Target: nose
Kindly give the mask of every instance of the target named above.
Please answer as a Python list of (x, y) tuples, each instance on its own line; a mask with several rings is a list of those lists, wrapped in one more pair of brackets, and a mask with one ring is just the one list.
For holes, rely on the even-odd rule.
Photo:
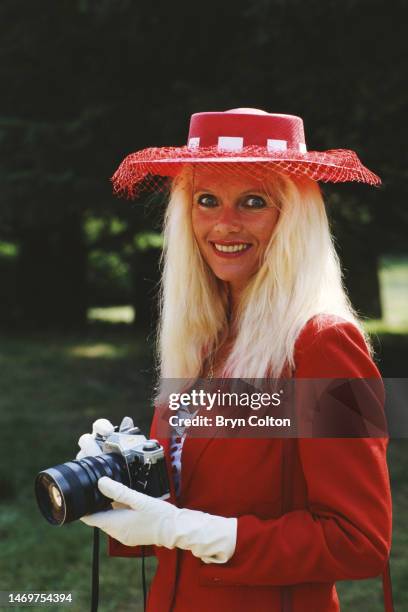
[(221, 234), (225, 234), (229, 232), (239, 232), (242, 228), (242, 223), (240, 219), (239, 211), (232, 207), (222, 207), (218, 216), (216, 222), (214, 226), (214, 230)]

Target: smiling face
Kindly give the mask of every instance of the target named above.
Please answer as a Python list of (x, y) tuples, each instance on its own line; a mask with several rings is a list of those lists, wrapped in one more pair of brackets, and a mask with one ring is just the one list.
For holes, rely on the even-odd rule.
[(223, 176), (215, 173), (209, 169), (202, 169), (198, 167), (195, 171), (192, 210), (192, 222), (194, 234), (202, 256), (217, 278), (230, 284), (233, 289), (242, 289), (257, 271), (262, 263), (264, 254), (279, 217), (279, 210), (271, 195), (266, 192), (261, 182), (246, 176)]

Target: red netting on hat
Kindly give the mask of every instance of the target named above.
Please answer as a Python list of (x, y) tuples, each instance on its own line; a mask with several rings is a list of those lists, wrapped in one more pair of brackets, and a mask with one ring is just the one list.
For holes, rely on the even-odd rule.
[(128, 155), (122, 162), (111, 179), (116, 194), (132, 198), (147, 190), (161, 190), (169, 186), (168, 179), (177, 176), (185, 164), (204, 164), (215, 172), (230, 175), (244, 174), (260, 180), (270, 171), (301, 178), (306, 177), (315, 181), (330, 182), (343, 182), (356, 181), (374, 185), (381, 185), (381, 179), (362, 164), (354, 151), (343, 149), (329, 150), (322, 152), (313, 151), (302, 153), (296, 150), (268, 151), (262, 146), (248, 146), (239, 152), (222, 150), (215, 146), (195, 149), (186, 147), (175, 147), (149, 148)]

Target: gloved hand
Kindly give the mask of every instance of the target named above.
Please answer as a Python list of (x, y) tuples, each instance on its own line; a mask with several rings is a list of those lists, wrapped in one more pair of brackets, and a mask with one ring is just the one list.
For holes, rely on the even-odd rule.
[[(104, 418), (95, 420), (92, 426), (92, 434), (87, 433), (82, 435), (78, 440), (78, 444), (81, 449), (76, 455), (76, 459), (79, 460), (89, 456), (96, 456), (101, 454), (104, 452), (95, 440), (97, 434), (104, 436), (110, 435), (115, 429), (113, 424), (108, 420)], [(127, 505), (116, 502), (112, 502), (112, 508), (128, 508)]]
[(79, 519), (89, 526), (98, 527), (123, 544), (128, 546), (147, 545), (164, 546), (171, 549), (175, 547), (190, 551), (205, 563), (226, 563), (235, 551), (237, 532), (237, 519), (218, 516), (199, 511), (179, 508), (170, 503), (133, 490), (107, 477), (101, 477), (98, 482), (99, 490), (107, 497), (129, 507), (99, 512), (85, 516)]
[(114, 432), (114, 427), (109, 420), (102, 418), (97, 420), (93, 423), (92, 430), (92, 434), (87, 433), (82, 435), (78, 440), (78, 444), (81, 449), (76, 456), (77, 461), (85, 457), (90, 456), (94, 456), (104, 453), (95, 440), (96, 434), (106, 436)]

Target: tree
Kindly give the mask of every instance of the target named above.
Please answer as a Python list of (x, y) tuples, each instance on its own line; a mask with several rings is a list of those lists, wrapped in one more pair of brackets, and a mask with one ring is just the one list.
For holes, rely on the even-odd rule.
[[(159, 0), (153, 6), (124, 0), (43, 1), (41, 8), (21, 0), (4, 0), (0, 8), (1, 36), (0, 76), (3, 87), (0, 133), (6, 152), (0, 169), (4, 187), (0, 199), (0, 239), (19, 243), (19, 314), (36, 326), (52, 320), (62, 326), (83, 322), (90, 296), (86, 296), (87, 245), (83, 230), (84, 219), (90, 215), (108, 219), (119, 215), (125, 226), (122, 245), (114, 236), (119, 253), (133, 242), (130, 236), (152, 228), (151, 220), (139, 213), (141, 208), (114, 200), (108, 178), (126, 153), (151, 145), (185, 144), (188, 116), (194, 111), (252, 106), (303, 116), (309, 149), (352, 148), (384, 179), (385, 191), (355, 186), (334, 186), (328, 191), (328, 206), (343, 258), (347, 281), (353, 302), (364, 315), (379, 316), (378, 278), (375, 271), (378, 254), (405, 250), (406, 180), (405, 146), (407, 139), (405, 116), (407, 97), (404, 78), (406, 3), (397, 0), (391, 5), (384, 0), (334, 2), (281, 0), (207, 2), (198, 15), (196, 4), (183, 0), (172, 4)], [(135, 297), (140, 295), (140, 266), (145, 265), (136, 250), (132, 258)]]

